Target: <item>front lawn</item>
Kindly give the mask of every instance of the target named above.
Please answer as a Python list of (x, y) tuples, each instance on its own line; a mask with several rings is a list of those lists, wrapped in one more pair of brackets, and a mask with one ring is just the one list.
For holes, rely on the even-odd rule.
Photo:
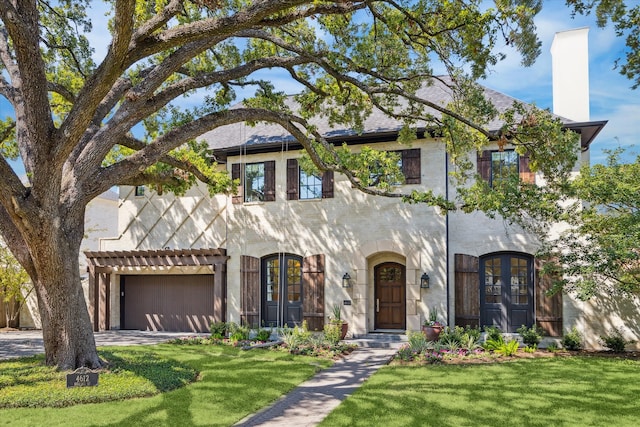
[[(331, 361), (281, 352), (265, 350), (246, 351), (228, 346), (196, 345), (192, 346), (164, 344), (156, 346), (128, 347), (106, 347), (98, 349), (101, 357), (138, 360), (138, 364), (119, 364), (118, 372), (113, 374), (101, 374), (98, 386), (67, 389), (63, 374), (38, 365), (41, 360), (31, 358), (0, 362), (0, 393), (25, 395), (20, 388), (31, 385), (34, 393), (41, 393), (44, 400), (50, 392), (75, 402), (81, 394), (84, 400), (105, 400), (105, 394), (114, 393), (123, 396), (135, 385), (143, 394), (160, 393), (154, 396), (100, 403), (82, 404), (60, 408), (52, 407), (0, 409), (0, 425), (25, 426), (187, 426), (191, 425), (228, 426), (271, 403), (322, 368), (330, 365)], [(183, 387), (167, 391), (190, 379), (196, 372), (198, 377), (196, 381)]]
[(640, 361), (617, 358), (585, 357), (576, 356), (526, 359), (503, 363), (456, 365), (388, 366), (381, 369), (325, 419), (320, 426), (369, 426), (382, 425), (386, 427), (401, 426), (500, 426), (505, 425), (528, 426), (637, 426), (640, 419), (640, 406), (637, 401), (640, 394)]

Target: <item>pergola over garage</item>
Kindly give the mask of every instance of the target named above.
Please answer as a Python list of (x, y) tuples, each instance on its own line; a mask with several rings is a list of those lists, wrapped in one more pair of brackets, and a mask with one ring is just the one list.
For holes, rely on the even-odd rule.
[(89, 312), (95, 331), (107, 330), (111, 329), (111, 288), (112, 274), (119, 275), (120, 309), (120, 329), (133, 329), (194, 332), (207, 332), (212, 321), (224, 321), (226, 316), (226, 265), (228, 258), (225, 249), (198, 249), (176, 250), (158, 250), (85, 252), (88, 264), (89, 280)]

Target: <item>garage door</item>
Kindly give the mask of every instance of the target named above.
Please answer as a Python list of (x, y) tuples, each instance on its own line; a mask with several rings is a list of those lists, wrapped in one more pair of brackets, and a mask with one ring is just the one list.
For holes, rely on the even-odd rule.
[(123, 329), (130, 329), (160, 331), (200, 332), (206, 332), (210, 330), (209, 326), (214, 319), (214, 275), (149, 275), (147, 276), (122, 276), (121, 289), (121, 324)]

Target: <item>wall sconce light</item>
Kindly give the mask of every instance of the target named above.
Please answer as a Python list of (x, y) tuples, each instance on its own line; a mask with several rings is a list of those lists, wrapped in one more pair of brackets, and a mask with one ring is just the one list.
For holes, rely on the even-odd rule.
[(342, 286), (343, 288), (347, 288), (351, 287), (351, 278), (349, 274), (347, 273), (346, 272), (343, 276), (342, 281)]
[(423, 288), (429, 288), (430, 286), (430, 279), (429, 275), (425, 272), (426, 273), (423, 273), (420, 279), (420, 287)]

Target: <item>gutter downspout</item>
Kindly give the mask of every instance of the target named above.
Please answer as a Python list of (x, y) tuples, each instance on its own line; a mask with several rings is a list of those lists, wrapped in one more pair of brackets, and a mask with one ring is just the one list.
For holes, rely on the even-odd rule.
[[(447, 325), (451, 327), (450, 320), (450, 271), (449, 236), (449, 210), (447, 210), (445, 214), (445, 242), (446, 276), (446, 301)], [(449, 200), (449, 181), (448, 177), (449, 171), (449, 156), (445, 146), (445, 196), (447, 203)]]

